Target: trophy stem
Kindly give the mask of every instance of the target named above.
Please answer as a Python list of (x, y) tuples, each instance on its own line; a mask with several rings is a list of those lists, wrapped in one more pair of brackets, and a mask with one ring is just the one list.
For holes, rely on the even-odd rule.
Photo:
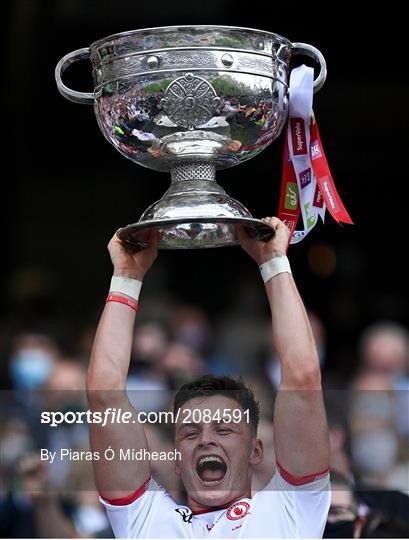
[(168, 197), (184, 193), (189, 193), (196, 192), (201, 194), (206, 193), (213, 193), (226, 194), (223, 188), (218, 185), (216, 181), (216, 168), (214, 164), (207, 162), (193, 162), (189, 163), (174, 165), (171, 170), (171, 185), (163, 197)]
[(205, 162), (195, 161), (195, 162), (179, 164), (173, 166), (171, 170), (171, 178), (172, 184), (176, 182), (182, 182), (188, 180), (192, 180), (215, 181), (216, 175), (216, 170), (215, 165), (209, 162)]

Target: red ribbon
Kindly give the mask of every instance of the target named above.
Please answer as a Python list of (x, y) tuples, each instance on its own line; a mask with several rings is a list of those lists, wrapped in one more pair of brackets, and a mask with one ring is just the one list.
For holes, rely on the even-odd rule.
[[(313, 170), (317, 180), (317, 187), (313, 203), (315, 207), (322, 207), (324, 202), (328, 210), (334, 219), (339, 223), (354, 224), (343, 204), (335, 186), (324, 151), (315, 117), (313, 116), (311, 128), (310, 145), (310, 154)], [(299, 198), (296, 175), (289, 155), (288, 142), (288, 130), (284, 146), (283, 165), (279, 209), (278, 216), (281, 221), (285, 222), (291, 231), (290, 240), (293, 235), (299, 218), (300, 212)], [(287, 129), (290, 129), (288, 124)]]
[(279, 207), (278, 218), (287, 225), (291, 232), (290, 240), (294, 232), (299, 218), (300, 212), (299, 198), (297, 182), (295, 171), (290, 158), (288, 146), (288, 137), (286, 134), (284, 148), (282, 176), (280, 200)]
[(320, 192), (325, 202), (326, 207), (334, 219), (339, 223), (354, 224), (343, 204), (335, 186), (324, 151), (317, 124), (314, 117), (313, 118), (311, 129), (310, 146), (311, 163), (316, 177)]

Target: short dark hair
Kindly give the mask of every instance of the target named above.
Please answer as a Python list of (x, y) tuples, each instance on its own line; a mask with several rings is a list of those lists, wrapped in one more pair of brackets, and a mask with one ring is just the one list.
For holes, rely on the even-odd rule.
[(248, 410), (249, 422), (253, 428), (255, 433), (257, 433), (260, 412), (259, 411), (259, 403), (255, 399), (253, 390), (245, 384), (241, 377), (235, 379), (225, 375), (221, 376), (205, 375), (181, 386), (177, 392), (174, 399), (174, 415), (178, 411), (183, 404), (192, 399), (198, 397), (205, 397), (217, 395), (222, 395), (230, 398), (236, 401), (244, 411)]

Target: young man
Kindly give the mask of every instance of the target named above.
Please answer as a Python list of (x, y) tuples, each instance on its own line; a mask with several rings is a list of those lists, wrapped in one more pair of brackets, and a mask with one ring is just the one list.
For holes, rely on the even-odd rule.
[[(281, 382), (275, 405), (274, 430), (277, 471), (264, 489), (251, 498), (251, 468), (263, 459), (263, 445), (257, 434), (258, 411), (252, 395), (243, 385), (221, 378), (205, 378), (183, 388), (176, 398), (175, 408), (182, 410), (175, 427), (175, 447), (180, 454), (176, 467), (187, 493), (188, 507), (180, 506), (150, 478), (150, 461), (112, 460), (102, 459), (94, 462), (96, 484), (116, 535), (120, 537), (247, 537), (321, 537), (330, 503), (329, 480), (329, 447), (326, 418), (321, 389), (318, 355), (306, 313), (292, 276), (286, 255), (289, 233), (286, 225), (276, 218), (264, 218), (275, 230), (275, 237), (268, 242), (250, 240), (243, 230), (240, 235), (241, 245), (260, 267), (271, 309), (273, 338), (281, 363)], [(148, 449), (144, 429), (126, 398), (125, 387), (130, 358), (136, 303), (141, 282), (157, 256), (157, 248), (153, 237), (150, 247), (137, 253), (129, 253), (115, 235), (108, 246), (114, 268), (110, 294), (98, 328), (90, 364), (87, 385), (90, 406), (93, 411), (102, 411), (108, 407), (120, 408), (132, 415), (132, 424), (115, 423), (107, 425), (91, 424), (91, 449), (102, 454), (109, 446), (115, 456), (123, 449)], [(241, 421), (232, 421), (232, 410), (242, 412)]]

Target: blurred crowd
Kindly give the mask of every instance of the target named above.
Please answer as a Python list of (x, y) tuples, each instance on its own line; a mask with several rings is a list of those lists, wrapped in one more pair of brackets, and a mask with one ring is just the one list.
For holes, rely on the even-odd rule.
[[(51, 465), (39, 459), (39, 448), (57, 451), (62, 448), (85, 450), (89, 448), (87, 424), (64, 424), (56, 428), (43, 427), (39, 421), (41, 411), (83, 411), (87, 409), (85, 390), (86, 374), (95, 328), (91, 326), (82, 332), (69, 356), (53, 333), (38, 333), (27, 329), (12, 336), (2, 363), (6, 363), (8, 379), (2, 382), (0, 417), (0, 537), (112, 537), (112, 532), (93, 485), (91, 463), (84, 461), (57, 461)], [(364, 330), (355, 346), (360, 362), (348, 381), (340, 383), (335, 369), (328, 370), (326, 324), (317, 314), (309, 312), (320, 358), (330, 432), (332, 483), (332, 503), (325, 533), (326, 537), (409, 537), (409, 330), (394, 321), (379, 321)], [(249, 317), (249, 305), (224, 313), (218, 321), (211, 321), (197, 305), (150, 304), (145, 297), (136, 322), (127, 391), (131, 402), (138, 410), (151, 411), (169, 410), (172, 394), (181, 384), (205, 373), (238, 375), (253, 388), (261, 406), (260, 436), (265, 445), (265, 461), (254, 470), (254, 492), (264, 487), (275, 468), (273, 425), (274, 397), (280, 381), (280, 365), (272, 343), (270, 321), (265, 312), (254, 310)], [(154, 476), (181, 503), (185, 502), (185, 494), (173, 470), (173, 462), (152, 462)], [(174, 446), (170, 426), (161, 424), (148, 424), (146, 430), (151, 450), (172, 450)]]

